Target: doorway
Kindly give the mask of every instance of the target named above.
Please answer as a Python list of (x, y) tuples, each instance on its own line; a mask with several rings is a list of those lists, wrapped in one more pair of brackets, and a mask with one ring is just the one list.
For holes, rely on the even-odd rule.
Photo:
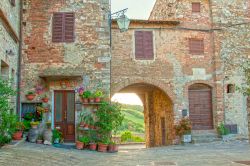
[(63, 136), (65, 142), (74, 142), (75, 140), (75, 92), (73, 91), (54, 91), (54, 115), (55, 129), (57, 129), (62, 132)]

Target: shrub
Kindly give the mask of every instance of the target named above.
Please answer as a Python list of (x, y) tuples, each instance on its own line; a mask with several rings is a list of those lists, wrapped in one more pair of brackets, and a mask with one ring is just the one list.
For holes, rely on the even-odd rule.
[(217, 131), (220, 136), (224, 135), (228, 135), (229, 134), (229, 130), (227, 129), (223, 123), (220, 123), (217, 127)]
[(121, 142), (143, 142), (146, 141), (142, 138), (138, 136), (133, 135), (131, 131), (126, 131), (122, 133), (121, 136)]
[(16, 130), (16, 127), (17, 117), (13, 112), (13, 110), (9, 102), (9, 99), (10, 97), (15, 95), (15, 91), (8, 85), (10, 85), (8, 81), (5, 81), (0, 78), (0, 146), (4, 144), (8, 143), (11, 141), (12, 135)]
[(175, 125), (175, 129), (176, 135), (181, 136), (186, 135), (184, 134), (189, 134), (191, 133), (191, 129), (192, 129), (190, 120), (187, 118), (183, 118)]

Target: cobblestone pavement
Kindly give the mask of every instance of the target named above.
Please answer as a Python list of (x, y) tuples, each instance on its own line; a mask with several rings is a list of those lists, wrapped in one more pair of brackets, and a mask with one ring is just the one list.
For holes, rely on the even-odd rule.
[(0, 166), (72, 166), (119, 166), (166, 166), (170, 165), (187, 166), (236, 166), (241, 164), (234, 163), (234, 161), (250, 161), (250, 145), (244, 141), (235, 141), (227, 143), (219, 142), (207, 144), (182, 145), (159, 148), (146, 149), (141, 146), (137, 146), (121, 147), (119, 153), (114, 154), (93, 152), (85, 150), (80, 151), (74, 149), (68, 150), (42, 145), (27, 143), (22, 144), (16, 147), (3, 147), (0, 151)]

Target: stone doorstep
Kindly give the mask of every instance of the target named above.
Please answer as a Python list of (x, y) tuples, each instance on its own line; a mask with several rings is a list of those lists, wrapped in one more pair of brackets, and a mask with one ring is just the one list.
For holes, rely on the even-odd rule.
[(9, 148), (16, 147), (22, 144), (26, 141), (26, 138), (22, 138), (21, 140), (13, 140), (8, 144), (4, 145), (3, 148)]

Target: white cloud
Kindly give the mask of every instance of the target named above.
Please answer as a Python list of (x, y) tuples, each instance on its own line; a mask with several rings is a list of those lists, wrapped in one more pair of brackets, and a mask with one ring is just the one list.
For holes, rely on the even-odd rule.
[(126, 14), (130, 19), (143, 19), (147, 20), (148, 19), (152, 9), (153, 9), (154, 4), (156, 0), (111, 0), (111, 7), (112, 13), (123, 9), (128, 8), (128, 10)]

